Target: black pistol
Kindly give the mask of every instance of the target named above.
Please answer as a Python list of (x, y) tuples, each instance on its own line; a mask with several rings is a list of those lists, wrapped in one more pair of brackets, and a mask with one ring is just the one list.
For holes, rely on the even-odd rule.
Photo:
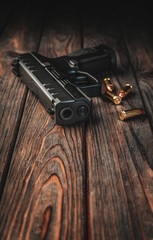
[(105, 45), (98, 45), (100, 46), (83, 49), (73, 52), (73, 53), (56, 58), (48, 58), (35, 52), (27, 53), (19, 55), (12, 63), (12, 70), (15, 75), (21, 78), (30, 90), (34, 92), (48, 112), (53, 115), (57, 124), (62, 126), (66, 125), (75, 124), (75, 123), (88, 120), (90, 116), (92, 102), (91, 98), (96, 97), (101, 95), (101, 81), (97, 78), (98, 74), (103, 74), (111, 72), (116, 67), (116, 58), (113, 50), (109, 47)]

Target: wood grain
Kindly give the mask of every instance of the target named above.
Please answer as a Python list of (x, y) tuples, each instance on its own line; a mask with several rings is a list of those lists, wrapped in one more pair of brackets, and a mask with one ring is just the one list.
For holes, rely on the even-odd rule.
[[(0, 239), (33, 239), (96, 239), (144, 239), (149, 240), (153, 238), (153, 157), (152, 114), (152, 44), (153, 36), (151, 32), (152, 18), (141, 5), (138, 12), (127, 3), (116, 6), (116, 4), (104, 4), (102, 8), (98, 3), (88, 3), (88, 7), (85, 3), (68, 5), (64, 3), (54, 5), (54, 11), (42, 3), (29, 11), (28, 4), (12, 10), (12, 21), (7, 22), (5, 17), (2, 25), (0, 49), (1, 63), (0, 67), (1, 81), (0, 111), (1, 121), (1, 164), (0, 173), (2, 194), (0, 209)], [(82, 47), (91, 47), (102, 43), (106, 44), (114, 49), (117, 57), (117, 70), (112, 77), (113, 83), (117, 92), (127, 83), (133, 84), (133, 92), (117, 106), (102, 97), (93, 99), (93, 112), (89, 123), (64, 128), (57, 125), (41, 104), (34, 94), (28, 90), (22, 82), (12, 75), (10, 65), (16, 51), (20, 53), (35, 50), (41, 54), (50, 57), (57, 57)], [(118, 115), (122, 109), (136, 108), (145, 108), (146, 116), (124, 122), (120, 121)], [(145, 21), (140, 17), (145, 16)]]
[(20, 12), (21, 9), (16, 9), (19, 11), (14, 11), (14, 14), (11, 15), (11, 20), (6, 26), (1, 37), (0, 52), (1, 59), (0, 66), (1, 85), (0, 104), (1, 108), (0, 115), (1, 130), (0, 147), (1, 156), (0, 157), (1, 166), (0, 171), (0, 186), (1, 184), (0, 192), (0, 196), (2, 195), (3, 189), (11, 158), (12, 153), (14, 146), (21, 119), (27, 93), (26, 86), (14, 76), (11, 72), (11, 62), (16, 55), (16, 52), (21, 53), (26, 51), (35, 50), (38, 46), (40, 33), (41, 31), (39, 19), (33, 17), (33, 21), (31, 25), (31, 18), (26, 7), (25, 11)]
[[(104, 43), (110, 45), (115, 51), (117, 55), (118, 65), (118, 71), (113, 78), (113, 82), (118, 92), (126, 83), (131, 83), (134, 88), (133, 94), (123, 101), (121, 106), (115, 106), (111, 103), (102, 99), (94, 99), (93, 115), (91, 122), (87, 128), (86, 143), (87, 141), (88, 180), (89, 208), (88, 226), (90, 239), (151, 239), (153, 235), (153, 211), (153, 205), (152, 172), (153, 167), (152, 163), (153, 149), (152, 151), (153, 138), (149, 122), (147, 117), (131, 120), (123, 123), (119, 119), (118, 114), (121, 109), (127, 109), (136, 107), (143, 108), (144, 100), (140, 92), (135, 73), (131, 64), (123, 36), (117, 21), (115, 23), (116, 18), (113, 13), (112, 18), (107, 18), (105, 12), (108, 13), (107, 8), (103, 10), (103, 15), (98, 14), (94, 16), (91, 11), (89, 16), (85, 18), (84, 42), (86, 46), (94, 46), (95, 44)], [(124, 21), (121, 22), (124, 28)], [(136, 55), (138, 59), (140, 55)]]
[[(18, 138), (16, 151), (13, 156), (12, 164), (4, 194), (6, 206), (3, 203), (4, 213), (2, 216), (5, 224), (6, 222), (5, 231), (9, 227), (8, 238), (31, 239), (37, 239), (44, 235), (44, 230), (48, 239), (58, 239), (60, 235), (64, 239), (67, 234), (75, 238), (82, 235), (82, 227), (81, 223), (86, 220), (77, 218), (84, 213), (82, 213), (81, 200), (83, 201), (83, 196), (81, 196), (81, 192), (83, 192), (82, 185), (83, 178), (81, 162), (81, 146), (76, 147), (76, 136), (81, 145), (81, 131), (79, 134), (78, 129), (68, 129), (66, 131), (60, 127), (54, 125), (51, 120), (42, 107), (38, 115), (38, 110), (41, 107), (36, 106), (30, 114), (34, 121), (29, 121), (26, 117), (21, 126), (26, 126), (26, 131), (21, 128), (21, 132)], [(48, 208), (50, 212), (47, 229), (44, 225), (44, 216)], [(27, 98), (33, 105), (32, 96)], [(14, 182), (9, 181), (14, 178)], [(35, 131), (31, 130), (35, 127)], [(22, 134), (24, 130), (26, 134)], [(4, 227), (2, 223), (1, 227)]]
[[(126, 44), (129, 53), (129, 57), (133, 67), (135, 75), (139, 90), (143, 100), (143, 104), (150, 123), (150, 126), (153, 132), (153, 106), (152, 104), (153, 96), (152, 92), (153, 88), (153, 76), (152, 72), (153, 62), (153, 57), (152, 42), (153, 36), (151, 28), (153, 19), (148, 12), (144, 7), (140, 5), (139, 10), (136, 15), (134, 14), (135, 8), (134, 10), (130, 4), (128, 4), (128, 11), (132, 12), (132, 16), (130, 19), (126, 11), (124, 21), (120, 21), (120, 25)], [(145, 16), (145, 22), (143, 16)]]
[[(16, 143), (4, 192), (1, 203), (3, 207), (1, 210), (1, 218), (3, 221), (0, 227), (1, 239), (85, 239), (86, 235), (86, 214), (85, 163), (83, 155), (83, 146), (82, 125), (71, 127), (64, 127), (57, 126), (51, 117), (45, 110), (36, 97), (30, 91), (28, 94)], [(40, 53), (49, 57), (59, 56), (76, 49), (80, 48), (80, 27), (76, 21), (78, 19), (76, 13), (69, 14), (63, 15), (63, 8), (61, 7), (56, 15), (49, 16), (44, 23), (44, 28), (39, 50)]]

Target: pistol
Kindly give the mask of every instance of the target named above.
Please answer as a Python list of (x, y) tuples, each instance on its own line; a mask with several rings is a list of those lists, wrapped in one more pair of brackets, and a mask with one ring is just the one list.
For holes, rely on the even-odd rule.
[(22, 79), (29, 89), (35, 93), (44, 107), (53, 117), (56, 123), (61, 126), (73, 124), (79, 122), (86, 121), (90, 118), (92, 105), (92, 98), (101, 96), (101, 81), (98, 77), (109, 73), (116, 67), (116, 57), (114, 52), (108, 45), (100, 45), (95, 47), (82, 49), (60, 57), (54, 58), (49, 58), (41, 55), (35, 52), (25, 53), (20, 55), (12, 61), (12, 70), (14, 74)]

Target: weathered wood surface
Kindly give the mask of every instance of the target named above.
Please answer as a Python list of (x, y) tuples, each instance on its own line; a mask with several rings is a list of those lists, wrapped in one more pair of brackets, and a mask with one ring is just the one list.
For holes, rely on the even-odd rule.
[[(47, 233), (48, 239), (57, 239), (61, 236), (64, 239), (67, 235), (68, 239), (85, 238), (86, 234), (86, 213), (85, 162), (83, 157), (82, 142), (82, 125), (69, 128), (63, 128), (56, 125), (52, 119), (32, 93), (28, 92), (18, 135), (11, 162), (10, 169), (5, 188), (6, 190), (3, 195), (2, 203), (3, 209), (1, 213), (3, 220), (1, 227), (3, 234), (2, 239), (13, 236), (17, 239), (33, 239), (37, 238), (41, 239), (45, 239)], [(63, 22), (63, 9), (58, 9), (57, 16), (48, 16), (44, 21), (44, 29), (41, 38), (40, 45), (38, 51), (42, 54), (51, 57), (59, 56), (80, 48), (80, 25), (77, 24), (78, 17), (70, 14), (65, 17)], [(66, 24), (71, 20), (73, 24)], [(3, 198), (5, 201), (3, 205)]]
[[(127, 26), (125, 25), (124, 18), (116, 19), (119, 14), (115, 17), (113, 14), (115, 21), (120, 23), (120, 27), (107, 18), (105, 14), (94, 17), (94, 21), (87, 18), (84, 42), (92, 46), (96, 43), (102, 42), (111, 45), (118, 54), (118, 73), (113, 77), (115, 86), (117, 90), (121, 89), (126, 83), (131, 83), (135, 91), (119, 106), (115, 106), (100, 99), (95, 99), (95, 106), (91, 122), (87, 128), (87, 151), (89, 182), (89, 211), (90, 215), (89, 219), (91, 239), (151, 239), (153, 235), (153, 189), (152, 180), (153, 174), (152, 170), (153, 166), (153, 154), (152, 150), (153, 142), (153, 138), (149, 118), (143, 118), (125, 122), (121, 122), (118, 117), (118, 113), (123, 109), (138, 108), (145, 108), (146, 105), (150, 110), (152, 102), (147, 102), (142, 93), (146, 90), (142, 86), (147, 85), (147, 81), (143, 82), (137, 78), (141, 69), (136, 68), (133, 58), (138, 62), (140, 61), (141, 51), (145, 53), (145, 57), (147, 57), (147, 52), (143, 45), (140, 46), (134, 51), (133, 41), (129, 42), (129, 37), (132, 35), (136, 45), (140, 40), (139, 35), (133, 33), (136, 26), (135, 20), (139, 21), (143, 19), (135, 19), (131, 22), (126, 22)], [(90, 31), (95, 38), (90, 38)], [(140, 56), (136, 54), (139, 49)], [(150, 96), (151, 99), (152, 94), (149, 90)], [(98, 31), (98, 38), (95, 36)], [(100, 26), (98, 22), (102, 23)], [(125, 42), (125, 38), (128, 45)]]
[[(2, 31), (0, 42), (1, 68), (1, 137), (0, 142), (1, 146), (0, 173), (1, 186), (0, 225), (0, 239), (148, 239), (153, 239), (153, 141), (152, 130), (153, 108), (152, 103), (153, 77), (152, 72), (153, 50), (152, 46), (153, 36), (151, 29), (152, 17), (148, 15), (147, 10), (142, 8), (136, 13), (130, 5), (120, 8), (114, 7), (111, 12), (108, 6), (103, 6), (102, 15), (100, 6), (79, 6), (75, 9), (72, 3), (70, 7), (63, 5), (56, 7), (55, 14), (50, 14), (49, 8), (40, 8), (32, 15), (33, 11), (29, 12), (28, 7), (24, 6), (24, 12), (17, 9), (10, 22), (3, 18)], [(121, 88), (127, 83), (132, 83), (134, 90), (118, 107), (102, 98), (94, 98), (93, 103), (93, 112), (89, 125), (82, 124), (72, 127), (64, 127), (57, 126), (35, 96), (11, 72), (10, 63), (15, 52), (24, 52), (34, 50), (49, 57), (59, 56), (80, 48), (94, 46), (101, 43), (108, 44), (115, 50), (118, 61), (118, 70), (113, 77), (113, 82), (117, 90)], [(144, 108), (146, 116), (124, 122), (120, 121), (118, 117), (119, 110), (128, 109), (134, 107)], [(145, 21), (141, 18), (142, 13), (146, 16)], [(43, 10), (47, 14), (42, 14)]]
[[(20, 12), (18, 8), (14, 13), (8, 16), (10, 20), (3, 30), (0, 43), (0, 51), (1, 61), (0, 65), (1, 87), (1, 96), (0, 104), (1, 110), (1, 138), (0, 142), (1, 156), (0, 181), (1, 185), (0, 196), (2, 193), (3, 185), (5, 180), (5, 176), (8, 169), (11, 157), (15, 143), (18, 130), (22, 116), (22, 112), (24, 107), (27, 91), (26, 86), (21, 83), (11, 72), (11, 62), (15, 52), (20, 53), (28, 51), (36, 50), (38, 47), (41, 28), (42, 23), (37, 19), (31, 16), (26, 8)], [(0, 10), (3, 11), (3, 9)]]

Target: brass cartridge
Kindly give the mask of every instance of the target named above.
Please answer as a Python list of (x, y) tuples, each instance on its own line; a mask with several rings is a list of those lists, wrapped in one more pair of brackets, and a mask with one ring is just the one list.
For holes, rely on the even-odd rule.
[(106, 91), (105, 94), (105, 96), (109, 99), (114, 103), (116, 104), (120, 104), (122, 99), (120, 96), (115, 95), (115, 93), (113, 92)]
[(124, 98), (131, 92), (133, 88), (132, 85), (128, 84), (127, 83), (119, 93), (118, 95), (122, 98)]
[(144, 114), (144, 110), (142, 109), (131, 109), (129, 110), (122, 110), (119, 114), (120, 121), (121, 120), (125, 120), (129, 118), (131, 118)]
[(104, 83), (107, 90), (107, 91), (112, 92), (114, 88), (113, 84), (112, 83), (110, 78), (108, 77), (106, 78), (104, 78)]

